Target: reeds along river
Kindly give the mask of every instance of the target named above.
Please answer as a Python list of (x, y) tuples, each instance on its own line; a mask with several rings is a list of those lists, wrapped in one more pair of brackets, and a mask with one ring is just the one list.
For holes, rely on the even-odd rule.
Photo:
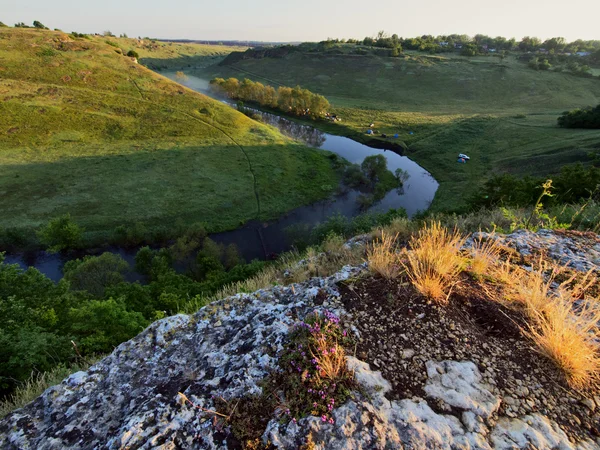
[[(391, 209), (404, 208), (410, 217), (419, 211), (428, 209), (438, 188), (438, 183), (428, 172), (413, 161), (390, 150), (376, 149), (344, 137), (327, 134), (313, 127), (301, 124), (273, 114), (254, 110), (260, 117), (262, 121), (277, 128), (284, 134), (300, 141), (309, 146), (330, 151), (353, 163), (360, 164), (368, 156), (383, 154), (387, 161), (387, 167), (392, 173), (401, 168), (407, 176), (402, 188), (388, 192), (383, 199), (366, 210), (370, 212), (385, 212)], [(347, 217), (353, 217), (365, 212), (357, 201), (361, 192), (345, 188), (344, 193), (330, 199), (292, 210), (276, 220), (265, 223), (256, 221), (249, 222), (243, 227), (232, 231), (214, 234), (209, 237), (217, 242), (227, 244), (233, 243), (238, 246), (242, 255), (247, 260), (267, 258), (290, 249), (292, 244), (289, 230), (294, 227), (311, 227), (337, 213)], [(62, 277), (61, 269), (65, 261), (62, 255), (51, 255), (43, 252), (26, 255), (7, 255), (6, 262), (19, 264), (24, 267), (34, 266), (50, 278), (56, 281)], [(210, 96), (209, 81), (190, 75), (184, 80), (179, 79), (174, 72), (165, 72), (164, 75), (190, 88)], [(107, 250), (118, 254), (131, 264), (138, 249), (127, 249), (113, 248)], [(129, 279), (134, 280), (140, 278), (133, 272)]]

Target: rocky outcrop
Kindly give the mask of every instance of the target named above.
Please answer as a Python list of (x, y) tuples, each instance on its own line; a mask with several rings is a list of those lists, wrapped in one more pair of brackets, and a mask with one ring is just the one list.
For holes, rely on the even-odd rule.
[(476, 233), (467, 241), (466, 246), (470, 245), (475, 238), (493, 239), (506, 246), (513, 249), (524, 257), (533, 257), (542, 255), (557, 263), (579, 271), (586, 272), (590, 270), (597, 270), (600, 265), (600, 238), (594, 233), (585, 233), (573, 231), (555, 231), (542, 229), (535, 233), (525, 230), (518, 230), (509, 235), (493, 234), (484, 232)]
[[(199, 448), (215, 449), (240, 448), (227, 424), (216, 422), (218, 397), (230, 402), (249, 395), (261, 393), (261, 382), (276, 365), (290, 328), (313, 311), (328, 310), (351, 318), (340, 297), (339, 282), (365, 274), (365, 266), (345, 268), (333, 276), (284, 287), (279, 286), (249, 294), (240, 294), (209, 305), (192, 316), (179, 315), (156, 322), (137, 337), (119, 346), (111, 355), (84, 372), (74, 374), (27, 406), (10, 414), (0, 422), (0, 449), (152, 449)], [(511, 449), (516, 448), (599, 449), (600, 441), (590, 437), (576, 442), (555, 422), (540, 413), (504, 415), (506, 399), (500, 397), (493, 371), (480, 372), (478, 365), (468, 360), (431, 359), (424, 361), (423, 395), (397, 399), (390, 395), (391, 383), (366, 363), (354, 357), (348, 357), (348, 366), (354, 373), (359, 386), (348, 401), (332, 411), (333, 424), (312, 416), (283, 423), (274, 415), (261, 436), (263, 444), (282, 449), (312, 448), (317, 449)], [(406, 348), (401, 354), (409, 359), (416, 352)], [(539, 233), (526, 239), (544, 240), (544, 235)], [(359, 328), (350, 326), (359, 339)], [(600, 408), (592, 399), (590, 408)]]

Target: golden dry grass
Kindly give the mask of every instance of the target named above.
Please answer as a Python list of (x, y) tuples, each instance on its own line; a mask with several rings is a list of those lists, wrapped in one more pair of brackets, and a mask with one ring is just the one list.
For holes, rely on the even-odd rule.
[(316, 348), (314, 352), (311, 349), (311, 355), (317, 362), (319, 368), (318, 375), (320, 378), (332, 381), (339, 379), (348, 370), (346, 360), (345, 352), (343, 347), (339, 346), (337, 342), (333, 343), (327, 337), (325, 334), (321, 334), (316, 340)]
[(494, 238), (493, 234), (486, 239), (480, 238), (475, 239), (473, 245), (469, 251), (469, 264), (468, 268), (471, 273), (478, 276), (484, 276), (490, 274), (491, 270), (498, 264), (502, 248)]
[(393, 220), (390, 224), (380, 227), (375, 228), (371, 233), (371, 237), (374, 239), (380, 239), (383, 234), (394, 236), (401, 240), (408, 239), (414, 234), (416, 233), (419, 227), (418, 222), (405, 218), (401, 217)]
[(542, 353), (549, 357), (564, 373), (569, 384), (575, 388), (584, 387), (600, 375), (600, 358), (598, 340), (600, 336), (598, 325), (600, 321), (600, 308), (598, 304), (586, 303), (579, 311), (574, 312), (573, 304), (570, 298), (555, 297), (544, 306), (543, 311), (532, 311), (535, 315), (527, 333), (534, 341)]
[(397, 239), (397, 235), (387, 235), (382, 231), (380, 239), (371, 244), (367, 250), (367, 260), (371, 271), (386, 279), (395, 279), (399, 274), (401, 269), (401, 265), (399, 261), (399, 256), (395, 249), (395, 244)]
[(552, 360), (562, 370), (569, 385), (575, 388), (585, 387), (600, 375), (600, 331), (598, 327), (600, 320), (600, 304), (596, 301), (581, 300), (578, 306), (575, 300), (584, 298), (586, 291), (595, 280), (595, 276), (591, 271), (578, 279), (574, 276), (569, 277), (561, 283), (557, 284), (557, 276), (563, 272), (564, 268), (552, 266), (541, 259), (529, 271), (507, 263), (496, 267), (496, 276), (505, 283), (504, 297), (508, 302), (523, 308), (529, 320), (529, 325), (525, 332), (535, 343), (540, 352)]
[(460, 250), (465, 240), (456, 230), (450, 232), (438, 222), (433, 222), (420, 230), (418, 234), (410, 239), (411, 250), (406, 253), (408, 262), (404, 264), (411, 282), (425, 296), (439, 302), (445, 302), (450, 288), (454, 283), (456, 278), (463, 268), (464, 263)]

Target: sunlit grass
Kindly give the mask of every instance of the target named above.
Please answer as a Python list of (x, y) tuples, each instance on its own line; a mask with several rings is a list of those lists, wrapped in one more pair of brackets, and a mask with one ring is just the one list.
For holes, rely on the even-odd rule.
[(407, 253), (407, 263), (404, 263), (408, 276), (417, 290), (427, 297), (441, 303), (445, 302), (450, 288), (455, 282), (458, 275), (464, 267), (464, 260), (459, 251), (465, 240), (457, 231), (450, 232), (438, 222), (433, 222), (420, 230), (418, 234), (410, 240), (410, 249)]
[(400, 272), (401, 268), (399, 257), (395, 247), (397, 235), (386, 235), (385, 232), (381, 232), (381, 237), (370, 245), (367, 250), (367, 260), (371, 271), (388, 280), (397, 278)]

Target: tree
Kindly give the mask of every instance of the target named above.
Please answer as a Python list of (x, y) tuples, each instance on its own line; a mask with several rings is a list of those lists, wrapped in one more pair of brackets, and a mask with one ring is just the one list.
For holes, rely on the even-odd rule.
[(37, 20), (33, 22), (33, 26), (38, 29), (41, 29), (48, 30), (48, 27), (47, 27)]
[(36, 233), (41, 243), (45, 245), (49, 251), (55, 253), (65, 250), (77, 248), (81, 243), (84, 229), (77, 225), (71, 218), (69, 214), (50, 220), (47, 225)]
[(100, 353), (107, 353), (113, 350), (115, 346), (135, 336), (150, 323), (138, 312), (127, 311), (124, 299), (111, 299), (103, 301), (95, 300), (84, 303), (81, 307), (72, 309), (69, 315), (72, 333), (76, 335), (75, 341), (82, 352), (87, 354)]
[(139, 54), (135, 51), (133, 50), (129, 50), (127, 54), (128, 57), (134, 58), (138, 59), (139, 58)]
[(461, 51), (461, 55), (471, 57), (477, 55), (478, 51), (478, 48), (476, 44), (467, 44), (465, 45), (464, 45)]
[(22, 22), (19, 22), (14, 25), (15, 28), (30, 28), (29, 26)]
[(365, 158), (361, 165), (361, 169), (369, 179), (373, 181), (380, 177), (387, 169), (387, 163), (386, 159), (383, 155), (379, 154), (377, 155), (373, 155)]
[(233, 243), (228, 245), (225, 249), (224, 258), (224, 264), (226, 269), (229, 270), (233, 269), (236, 266), (244, 262), (242, 257), (237, 246)]
[(533, 51), (537, 50), (540, 46), (541, 45), (541, 41), (539, 38), (526, 36), (519, 42), (518, 46), (520, 50), (525, 51)]
[(114, 37), (114, 35), (111, 31), (107, 30), (108, 31), (104, 31), (103, 34), (106, 37)]
[(69, 282), (72, 290), (77, 291), (85, 291), (98, 298), (103, 297), (106, 288), (115, 285), (124, 281), (124, 275), (129, 269), (129, 264), (118, 255), (107, 252), (99, 256), (87, 256), (82, 260), (79, 259), (68, 261), (63, 268), (64, 279)]
[(390, 55), (392, 57), (398, 57), (400, 55), (400, 51), (398, 46), (392, 48)]
[(550, 51), (559, 52), (563, 51), (566, 45), (566, 39), (562, 37), (555, 37), (545, 41), (543, 44), (544, 48), (545, 48)]

